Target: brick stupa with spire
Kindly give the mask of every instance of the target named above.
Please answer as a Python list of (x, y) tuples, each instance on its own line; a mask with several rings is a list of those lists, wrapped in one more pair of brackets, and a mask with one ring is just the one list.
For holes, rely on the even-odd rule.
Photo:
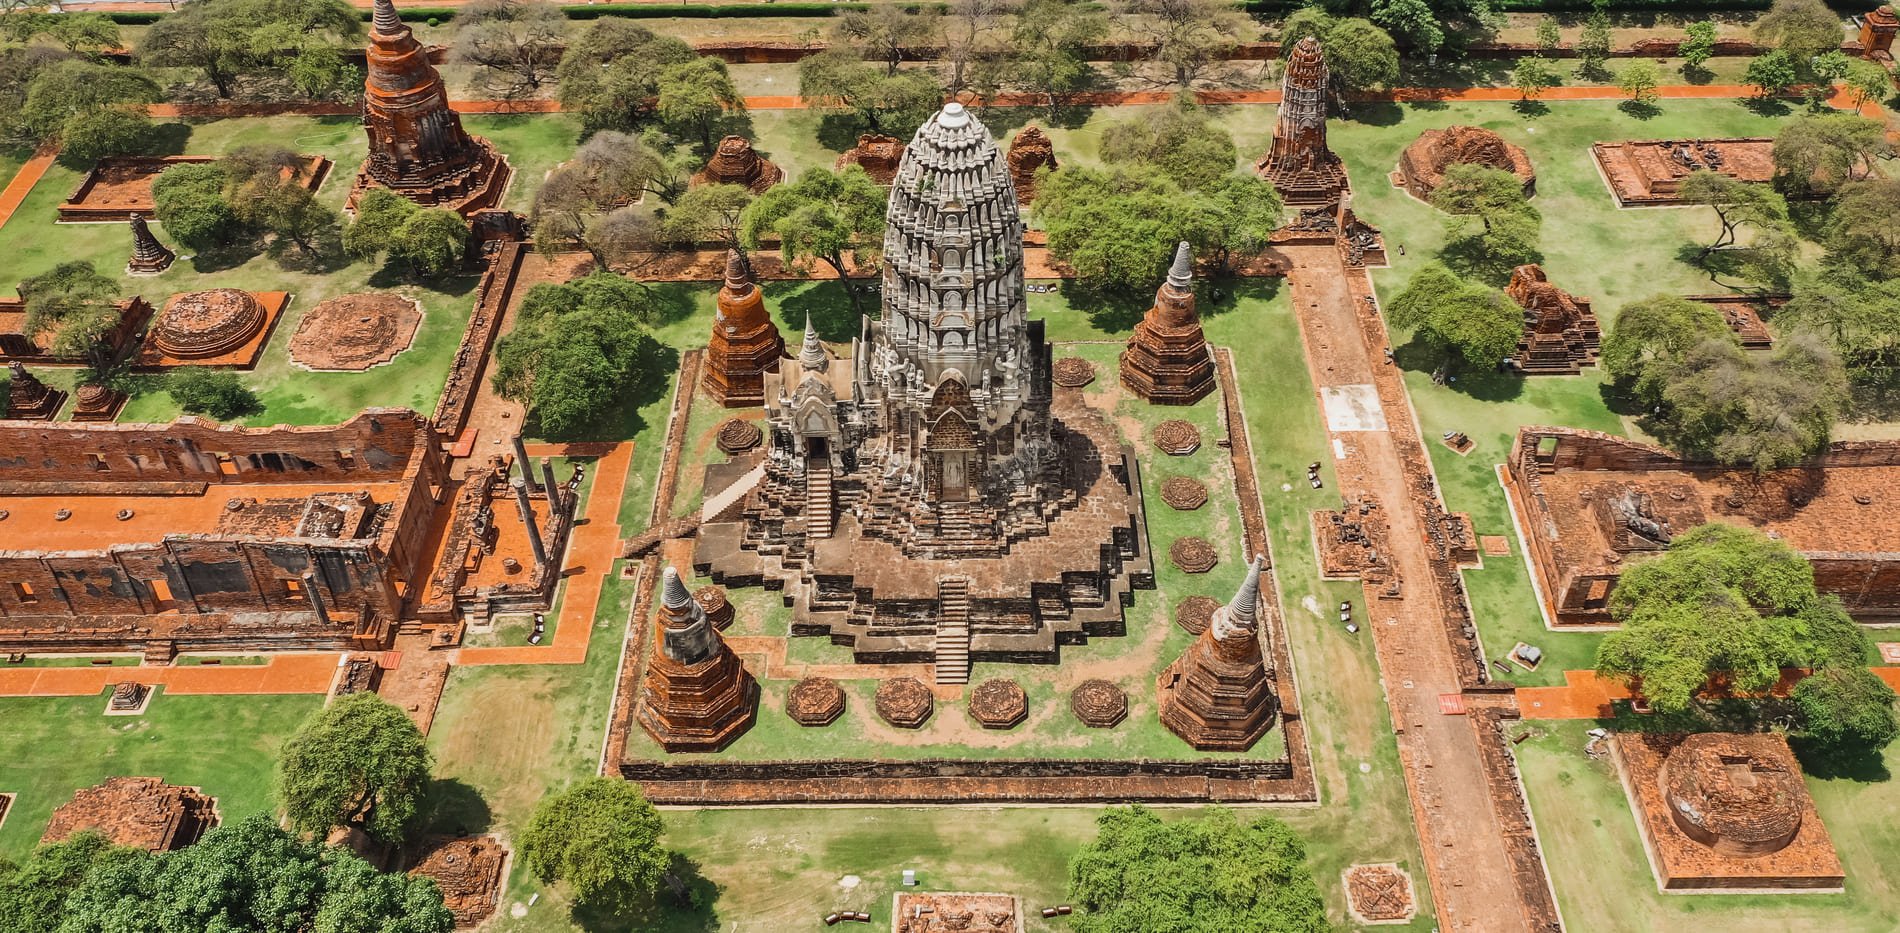
[(469, 135), (449, 105), (446, 87), (409, 27), (401, 22), (392, 0), (376, 0), (367, 49), (364, 121), (370, 152), (358, 176), (351, 206), (368, 187), (386, 188), (422, 205), (450, 209), (466, 217), (499, 204), (512, 172), (507, 162), (485, 139)]
[(1307, 208), (1339, 203), (1349, 188), (1343, 161), (1327, 146), (1325, 121), (1327, 113), (1328, 71), (1320, 43), (1311, 36), (1300, 41), (1288, 56), (1283, 81), (1283, 95), (1269, 153), (1256, 164), (1257, 172), (1272, 183), (1289, 206)]
[(47, 385), (27, 370), (19, 360), (9, 363), (7, 391), (3, 415), (6, 420), (18, 420), (48, 421), (55, 417), (67, 397), (65, 392)]
[(728, 250), (724, 283), (717, 296), (717, 311), (707, 352), (702, 383), (708, 394), (727, 408), (755, 407), (764, 404), (764, 376), (785, 354), (785, 341), (764, 305), (762, 292), (744, 258), (735, 250)]
[(1165, 283), (1157, 291), (1154, 303), (1136, 328), (1119, 360), (1122, 385), (1149, 403), (1187, 406), (1210, 395), (1215, 385), (1214, 365), (1197, 312), (1192, 276), (1192, 256), (1189, 244), (1181, 241)]
[(1158, 679), (1160, 719), (1164, 725), (1199, 751), (1247, 751), (1272, 727), (1279, 709), (1271, 672), (1267, 667), (1259, 641), (1260, 577), (1265, 561), (1257, 557), (1249, 566), (1245, 580), (1233, 599), (1214, 613), (1208, 627)]
[(136, 212), (129, 216), (129, 223), (133, 237), (133, 252), (126, 268), (127, 274), (136, 276), (157, 275), (167, 270), (175, 260), (175, 253), (161, 243), (151, 231), (145, 219)]
[(668, 752), (709, 752), (723, 749), (753, 725), (760, 688), (683, 583), (675, 569), (670, 566), (664, 570), (657, 642), (644, 677), (637, 716), (642, 727)]

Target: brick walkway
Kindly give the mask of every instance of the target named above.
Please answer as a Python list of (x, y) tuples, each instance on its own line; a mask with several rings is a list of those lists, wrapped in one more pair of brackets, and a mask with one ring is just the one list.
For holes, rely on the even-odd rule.
[(167, 695), (306, 694), (327, 694), (342, 654), (332, 653), (284, 653), (271, 655), (265, 664), (142, 666), (25, 667), (0, 669), (0, 696), (21, 697), (85, 696), (98, 694), (115, 684), (128, 681), (165, 686)]
[[(1613, 701), (1630, 699), (1633, 694), (1626, 685), (1614, 679), (1604, 678), (1589, 670), (1566, 670), (1564, 674), (1566, 685), (1559, 687), (1523, 687), (1516, 690), (1518, 706), (1525, 719), (1600, 719), (1614, 716)], [(1769, 693), (1777, 696), (1786, 696), (1806, 673), (1799, 671), (1788, 671)], [(1900, 691), (1900, 667), (1884, 666), (1872, 668), (1873, 673)]]
[(56, 158), (59, 146), (55, 143), (46, 143), (41, 146), (19, 170), (4, 189), (0, 189), (0, 228), (5, 225)]
[[(453, 663), (464, 665), (536, 664), (577, 664), (585, 661), (604, 580), (610, 574), (620, 538), (618, 516), (630, 466), (633, 443), (625, 442), (614, 445), (592, 468), (594, 483), (584, 518), (573, 530), (567, 551), (562, 609), (551, 641), (540, 646), (460, 648)], [(527, 446), (529, 457), (564, 456), (594, 452), (585, 445), (559, 445), (537, 444)]]

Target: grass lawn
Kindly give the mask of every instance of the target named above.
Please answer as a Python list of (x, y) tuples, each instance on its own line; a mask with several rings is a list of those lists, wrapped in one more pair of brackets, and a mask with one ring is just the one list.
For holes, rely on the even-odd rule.
[(37, 843), (53, 810), (68, 801), (74, 791), (116, 776), (157, 776), (172, 784), (197, 786), (216, 799), (220, 817), (228, 823), (272, 807), (273, 768), (278, 748), (304, 718), (322, 705), (320, 696), (167, 696), (161, 687), (145, 714), (134, 717), (105, 717), (106, 694), (80, 697), (0, 699), (0, 791), (19, 794), (0, 829), (0, 857), (17, 860), (28, 854)]
[[(1591, 760), (1582, 752), (1589, 721), (1545, 721), (1532, 725), (1535, 737), (1517, 746), (1519, 764), (1567, 928), (1607, 933), (1681, 929), (1807, 933), (1870, 933), (1894, 929), (1893, 902), (1900, 893), (1900, 847), (1892, 830), (1900, 815), (1900, 800), (1885, 774), (1879, 783), (1809, 777), (1806, 782), (1848, 876), (1844, 894), (1785, 895), (1666, 895), (1658, 892), (1620, 778), (1610, 760)], [(1887, 772), (1900, 769), (1900, 751), (1890, 746), (1886, 756)]]

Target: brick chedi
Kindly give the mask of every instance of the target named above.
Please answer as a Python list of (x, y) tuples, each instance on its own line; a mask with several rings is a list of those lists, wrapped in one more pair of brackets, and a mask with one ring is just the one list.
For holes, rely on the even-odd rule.
[(23, 364), (16, 360), (9, 364), (8, 388), (4, 413), (5, 419), (44, 421), (53, 419), (66, 399), (66, 393), (47, 385), (27, 370)]
[(1508, 296), (1524, 310), (1524, 333), (1511, 360), (1524, 374), (1578, 374), (1582, 367), (1594, 365), (1600, 349), (1601, 336), (1599, 326), (1588, 299), (1573, 296), (1549, 282), (1543, 270), (1535, 263), (1515, 268), (1506, 290)]
[(835, 170), (842, 171), (853, 164), (861, 167), (877, 184), (889, 187), (895, 177), (906, 147), (899, 138), (880, 134), (862, 134), (853, 148), (840, 155), (834, 165)]
[(368, 187), (387, 188), (419, 204), (450, 209), (465, 217), (499, 204), (511, 173), (507, 161), (486, 140), (466, 134), (458, 115), (449, 106), (445, 85), (409, 27), (400, 21), (392, 0), (376, 0), (366, 55), (364, 118), (370, 153), (357, 178), (355, 197)]
[(1038, 170), (1046, 166), (1050, 171), (1055, 171), (1059, 166), (1052, 143), (1044, 132), (1036, 125), (1029, 125), (1019, 132), (1012, 140), (1007, 156), (1012, 181), (1017, 190), (1019, 201), (1024, 204), (1032, 202), (1037, 194), (1036, 174)]
[(784, 176), (783, 170), (758, 154), (749, 140), (742, 136), (728, 135), (721, 139), (714, 153), (702, 170), (691, 177), (690, 185), (695, 187), (710, 184), (732, 184), (744, 187), (756, 194), (760, 194), (782, 181)]
[(151, 231), (143, 216), (135, 213), (129, 216), (129, 223), (133, 236), (134, 248), (126, 269), (128, 275), (156, 275), (168, 269), (175, 259), (175, 253), (161, 243)]
[(1272, 727), (1278, 710), (1271, 672), (1267, 669), (1259, 640), (1260, 575), (1265, 561), (1256, 557), (1234, 599), (1214, 613), (1208, 627), (1160, 677), (1158, 683), (1160, 718), (1165, 726), (1198, 750), (1247, 751)]
[(669, 752), (708, 752), (722, 750), (753, 724), (759, 696), (758, 684), (712, 624), (671, 566), (664, 571), (658, 643), (645, 673), (637, 718), (649, 734)]
[(1348, 178), (1341, 159), (1327, 147), (1325, 124), (1328, 88), (1328, 71), (1319, 40), (1309, 37), (1300, 41), (1289, 54), (1283, 80), (1282, 99), (1269, 153), (1256, 164), (1256, 170), (1273, 184), (1288, 205), (1298, 207), (1320, 206), (1338, 202), (1348, 190)]
[(717, 296), (717, 309), (703, 371), (702, 385), (717, 402), (729, 408), (754, 407), (764, 403), (764, 377), (785, 355), (784, 339), (764, 306), (762, 290), (755, 281), (748, 264), (736, 250), (728, 250), (724, 284)]
[(1206, 397), (1215, 387), (1214, 365), (1195, 306), (1192, 276), (1192, 260), (1190, 244), (1180, 243), (1166, 280), (1156, 293), (1155, 302), (1134, 331), (1120, 359), (1121, 384), (1145, 400), (1155, 404), (1190, 405)]
[(1470, 164), (1511, 172), (1520, 180), (1527, 196), (1535, 190), (1535, 170), (1522, 147), (1510, 143), (1491, 130), (1469, 126), (1425, 130), (1402, 154), (1399, 165), (1399, 180), (1410, 193), (1422, 200), (1429, 200), (1451, 166)]
[(1863, 57), (1877, 62), (1888, 62), (1892, 60), (1891, 50), (1896, 34), (1900, 34), (1900, 18), (1891, 5), (1884, 4), (1862, 16), (1859, 37)]

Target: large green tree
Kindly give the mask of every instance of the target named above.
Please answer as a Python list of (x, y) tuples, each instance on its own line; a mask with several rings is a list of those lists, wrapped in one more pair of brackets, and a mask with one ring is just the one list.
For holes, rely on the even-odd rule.
[(1116, 7), (1123, 16), (1122, 25), (1136, 40), (1153, 46), (1152, 59), (1163, 69), (1161, 83), (1184, 94), (1225, 75), (1228, 53), (1241, 42), (1256, 39), (1260, 29), (1239, 7), (1222, 0), (1118, 0)]
[[(578, 245), (594, 250), (598, 225), (615, 211), (633, 204), (646, 193), (656, 193), (664, 201), (676, 196), (671, 162), (637, 136), (616, 131), (602, 131), (591, 136), (568, 161), (551, 172), (537, 191), (531, 213), (537, 247), (549, 251)], [(594, 251), (597, 262), (608, 261), (602, 251)]]
[[(159, 85), (141, 70), (68, 58), (32, 67), (17, 108), (3, 118), (12, 134), (32, 142), (60, 138), (73, 150), (65, 154), (70, 161), (87, 164), (102, 155), (136, 154), (150, 147), (151, 131), (147, 105), (163, 99)], [(21, 59), (22, 67), (31, 65), (30, 60)]]
[(1392, 326), (1411, 329), (1428, 345), (1454, 354), (1468, 365), (1483, 368), (1495, 366), (1515, 349), (1523, 330), (1523, 312), (1500, 290), (1461, 277), (1439, 262), (1422, 267), (1385, 309)]
[(388, 251), (396, 232), (407, 219), (420, 209), (413, 202), (389, 190), (373, 187), (364, 191), (357, 204), (353, 221), (343, 230), (342, 245), (346, 254), (357, 260), (366, 261), (372, 260)]
[(1660, 403), (1663, 391), (1690, 351), (1709, 340), (1734, 342), (1735, 338), (1722, 313), (1710, 304), (1690, 301), (1673, 295), (1659, 295), (1623, 306), (1617, 313), (1613, 328), (1603, 337), (1599, 363), (1610, 378), (1650, 409)]
[(1891, 377), (1894, 367), (1900, 364), (1900, 278), (1884, 279), (1872, 278), (1844, 262), (1823, 262), (1820, 267), (1796, 276), (1792, 301), (1776, 312), (1776, 325), (1784, 329), (1812, 334), (1824, 340), (1835, 349), (1858, 382), (1879, 382)]
[(1470, 264), (1495, 274), (1538, 258), (1541, 235), (1541, 214), (1529, 202), (1522, 181), (1510, 172), (1478, 164), (1455, 164), (1447, 167), (1443, 182), (1431, 193), (1431, 204), (1447, 214), (1448, 251), (1468, 253), (1474, 260)]
[(594, 776), (540, 802), (520, 840), (522, 855), (531, 871), (544, 882), (563, 882), (571, 888), (580, 903), (612, 909), (632, 908), (649, 900), (657, 890), (671, 857), (659, 842), (664, 826), (659, 812), (643, 797), (637, 784), (616, 778)]
[(1342, 103), (1350, 94), (1388, 88), (1399, 76), (1399, 55), (1391, 34), (1370, 20), (1353, 17), (1334, 17), (1322, 8), (1309, 6), (1301, 9), (1288, 17), (1281, 30), (1282, 55), (1288, 55), (1299, 40), (1309, 37), (1319, 39), (1324, 50), (1332, 89)]
[(1732, 287), (1747, 287), (1724, 279), (1739, 279), (1756, 287), (1783, 290), (1799, 262), (1800, 242), (1789, 216), (1786, 200), (1769, 186), (1744, 182), (1726, 174), (1699, 169), (1684, 178), (1679, 193), (1685, 202), (1711, 207), (1720, 225), (1716, 236), (1699, 249), (1695, 262), (1707, 271), (1712, 281)]
[(0, 871), (0, 933), (59, 933), (68, 898), (85, 886), (89, 873), (96, 867), (114, 858), (141, 858), (142, 854), (134, 850), (116, 849), (98, 832), (83, 831), (58, 842), (40, 845), (15, 871)]
[(227, 370), (215, 370), (200, 366), (184, 366), (167, 373), (164, 382), (165, 389), (182, 410), (191, 414), (203, 414), (220, 421), (227, 421), (263, 411), (263, 406), (258, 396), (242, 382), (237, 373)]
[(1827, 222), (1826, 239), (1829, 260), (1849, 267), (1870, 278), (1887, 279), (1900, 275), (1900, 180), (1882, 178), (1850, 183), (1840, 189)]
[(928, 69), (910, 68), (889, 72), (882, 66), (864, 61), (845, 49), (834, 49), (801, 60), (798, 67), (800, 94), (819, 108), (851, 116), (869, 132), (908, 136), (914, 128), (942, 105), (944, 86)]
[(555, 72), (559, 83), (559, 98), (566, 110), (577, 112), (587, 132), (607, 129), (632, 131), (652, 115), (659, 101), (662, 75), (672, 66), (688, 63), (699, 57), (690, 45), (679, 38), (659, 35), (626, 19), (603, 17), (570, 41)]
[(1041, 184), (1032, 210), (1047, 237), (1051, 256), (1073, 268), (1077, 283), (1086, 288), (1135, 296), (1153, 287), (1174, 249), (1187, 232), (1183, 217), (1178, 216), (1185, 199), (1178, 186), (1158, 173), (1124, 169), (1100, 169), (1070, 165), (1050, 174)]
[(1098, 77), (1088, 53), (1110, 34), (1109, 14), (1090, 0), (1026, 0), (1013, 20), (1011, 44), (1018, 52), (997, 62), (1002, 70), (999, 83), (1020, 91), (1046, 95), (1048, 109), (1054, 114), (1063, 111), (1061, 96), (1088, 88)]
[(1201, 189), (1235, 173), (1238, 156), (1232, 134), (1201, 109), (1176, 106), (1140, 110), (1125, 119), (1110, 123), (1103, 129), (1100, 150), (1102, 160), (1110, 165), (1145, 166), (1157, 170), (1187, 190)]
[(142, 61), (152, 66), (194, 68), (213, 86), (220, 97), (231, 98), (243, 82), (285, 78), (308, 96), (328, 97), (359, 90), (356, 71), (342, 65), (341, 48), (360, 45), (362, 22), (347, 0), (195, 0), (154, 22), (137, 48)]
[(661, 347), (645, 329), (659, 314), (656, 293), (612, 272), (598, 271), (565, 285), (538, 284), (524, 296), (514, 329), (499, 341), (491, 380), (498, 394), (525, 405), (543, 433), (568, 438), (611, 418), (629, 404), (628, 399), (649, 385), (660, 370)]
[(1900, 736), (1900, 722), (1896, 722), (1894, 710), (1896, 695), (1892, 688), (1861, 664), (1844, 663), (1822, 668), (1796, 685), (1790, 697), (1797, 719), (1796, 732), (1811, 743), (1812, 750), (1832, 759), (1874, 756)]
[(724, 62), (708, 56), (699, 56), (690, 61), (670, 66), (661, 73), (658, 84), (657, 115), (668, 130), (676, 135), (697, 139), (706, 153), (713, 152), (715, 132), (728, 114), (744, 113), (744, 99), (734, 83)]
[(553, 80), (566, 44), (567, 19), (557, 5), (536, 0), (475, 0), (457, 9), (453, 21), (455, 26), (454, 53), (458, 61), (473, 67), (476, 85), (498, 99), (512, 100), (535, 95)]
[(229, 175), (215, 163), (204, 164), (186, 163), (167, 168), (152, 184), (156, 218), (169, 236), (189, 248), (203, 250), (227, 245), (235, 241), (243, 229), (243, 224), (227, 193)]
[(745, 186), (730, 184), (707, 184), (690, 189), (665, 213), (661, 233), (667, 241), (680, 244), (692, 244), (712, 240), (728, 248), (744, 250), (744, 243), (740, 235), (741, 217), (755, 198)]
[(1808, 334), (1784, 335), (1771, 355), (1747, 354), (1731, 340), (1707, 340), (1688, 350), (1670, 371), (1660, 397), (1660, 409), (1644, 417), (1644, 427), (1665, 443), (1688, 457), (1765, 471), (1790, 466), (1816, 454), (1825, 447), (1848, 399), (1845, 371), (1835, 350)]
[(400, 844), (416, 813), (418, 803), (430, 776), (431, 756), (416, 724), (399, 708), (371, 692), (343, 696), (310, 716), (284, 744), (277, 767), (277, 793), (291, 829), (320, 839), (337, 827), (357, 828), (386, 845)]
[(1750, 529), (1720, 522), (1677, 533), (1663, 554), (1626, 568), (1609, 596), (1609, 611), (1622, 627), (1604, 638), (1596, 654), (1599, 674), (1639, 682), (1641, 693), (1658, 711), (1677, 712), (1691, 708), (1709, 678), (1723, 674), (1740, 693), (1761, 693), (1777, 681), (1783, 667), (1859, 664), (1868, 639), (1833, 598), (1818, 594), (1811, 565), (1786, 543)]
[(123, 372), (125, 361), (111, 338), (123, 321), (118, 305), (119, 287), (116, 280), (98, 272), (89, 260), (73, 260), (56, 265), (52, 270), (20, 281), (17, 289), (25, 304), (24, 332), (58, 356), (84, 358), (87, 362), (85, 381), (107, 383)]
[(1846, 38), (1842, 19), (1821, 0), (1775, 0), (1769, 11), (1756, 20), (1753, 33), (1758, 42), (1784, 52), (1797, 62), (1805, 62), (1829, 50), (1838, 51)]
[(864, 313), (862, 298), (850, 275), (847, 253), (864, 267), (873, 264), (881, 251), (888, 193), (855, 164), (839, 172), (820, 168), (808, 169), (796, 182), (773, 186), (742, 211), (739, 234), (747, 249), (756, 249), (773, 237), (779, 241), (781, 255), (787, 264), (796, 268), (816, 258), (829, 266), (844, 283), (855, 314)]
[(467, 253), (470, 230), (467, 222), (453, 211), (439, 208), (423, 208), (408, 216), (391, 234), (388, 246), (389, 256), (406, 264), (414, 271), (425, 276), (442, 276), (460, 265)]
[(1274, 816), (1262, 814), (1243, 824), (1230, 809), (1217, 807), (1191, 818), (1164, 820), (1152, 810), (1138, 806), (1110, 808), (1097, 818), (1098, 835), (1071, 860), (1069, 894), (1077, 908), (1072, 922), (1078, 933), (1153, 933), (1157, 931), (1274, 931), (1280, 933), (1332, 930), (1300, 836)]
[(1850, 113), (1823, 113), (1806, 115), (1786, 125), (1776, 137), (1772, 151), (1777, 186), (1791, 194), (1830, 193), (1846, 183), (1863, 180), (1871, 176), (1878, 161), (1893, 156), (1893, 149), (1886, 136), (1886, 127), (1882, 122)]

